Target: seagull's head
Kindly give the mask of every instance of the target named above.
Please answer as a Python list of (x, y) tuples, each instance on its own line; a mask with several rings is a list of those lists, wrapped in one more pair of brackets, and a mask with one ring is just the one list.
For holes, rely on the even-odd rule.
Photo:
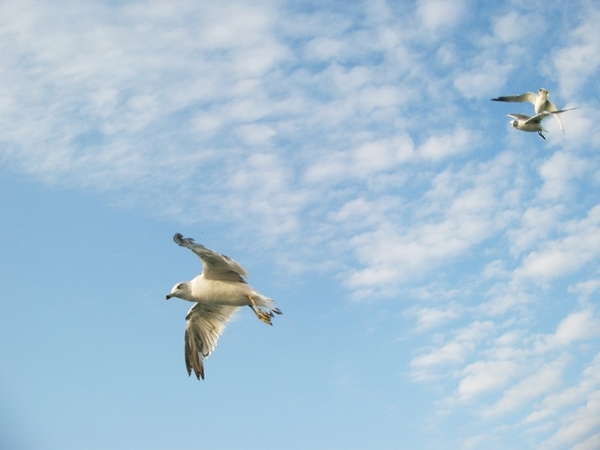
[(518, 122), (517, 120), (513, 120), (510, 122), (510, 126), (511, 125), (516, 128), (518, 127)]
[(181, 282), (174, 285), (170, 293), (166, 297), (166, 301), (173, 297), (176, 297), (184, 300), (188, 300), (191, 296), (191, 286), (189, 282)]
[(539, 95), (542, 95), (547, 96), (548, 94), (548, 90), (544, 88), (540, 88), (538, 92)]

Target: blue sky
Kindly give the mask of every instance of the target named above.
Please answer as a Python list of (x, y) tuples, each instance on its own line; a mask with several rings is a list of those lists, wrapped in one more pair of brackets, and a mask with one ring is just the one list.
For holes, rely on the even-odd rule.
[[(0, 3), (0, 268), (0, 444), (12, 449), (278, 449), (600, 449), (600, 202), (599, 113), (600, 7), (594, 2), (528, 1), (491, 2), (426, 0), (413, 2), (159, 1), (106, 1), (54, 2), (11, 0)], [(193, 278), (201, 268), (196, 256), (171, 241), (176, 231), (235, 259), (248, 270), (253, 287), (276, 301), (283, 313), (267, 328), (247, 308), (240, 311), (205, 364), (206, 381), (187, 377), (183, 357), (183, 331), (188, 302), (163, 300), (175, 282)], [(506, 113), (533, 114), (532, 105), (490, 102), (491, 97), (535, 91), (544, 86), (559, 108), (580, 107), (563, 115), (564, 136), (553, 119), (546, 120), (547, 140), (511, 128)]]

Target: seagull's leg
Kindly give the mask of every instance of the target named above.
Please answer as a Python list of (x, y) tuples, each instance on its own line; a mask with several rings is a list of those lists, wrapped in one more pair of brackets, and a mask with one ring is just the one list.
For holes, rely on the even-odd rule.
[(273, 314), (270, 314), (266, 313), (259, 308), (254, 301), (253, 297), (250, 295), (248, 295), (248, 299), (250, 300), (251, 304), (249, 305), (254, 312), (260, 320), (267, 324), (272, 325), (271, 319), (272, 315)]
[(541, 131), (538, 131), (538, 133), (545, 141), (546, 139), (544, 135), (543, 135)]

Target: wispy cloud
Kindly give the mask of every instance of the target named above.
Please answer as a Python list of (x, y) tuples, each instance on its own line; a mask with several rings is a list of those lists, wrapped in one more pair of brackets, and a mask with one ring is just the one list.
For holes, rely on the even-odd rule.
[(594, 24), (597, 22), (600, 13), (594, 8), (586, 8), (585, 16), (580, 25), (573, 30), (568, 36), (567, 44), (564, 48), (559, 50), (554, 57), (554, 66), (559, 74), (561, 82), (561, 88), (565, 96), (570, 97), (575, 95), (580, 90), (582, 86), (587, 86), (590, 77), (597, 72), (600, 62), (600, 58), (599, 54), (600, 46), (599, 42), (600, 32)]

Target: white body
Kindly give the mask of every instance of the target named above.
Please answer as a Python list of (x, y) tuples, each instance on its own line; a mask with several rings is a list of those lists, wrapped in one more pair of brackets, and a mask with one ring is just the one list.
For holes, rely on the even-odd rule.
[(547, 131), (542, 127), (541, 122), (533, 122), (529, 121), (529, 117), (526, 119), (515, 119), (510, 122), (512, 126), (522, 131), (532, 132), (536, 132)]
[(533, 101), (534, 106), (534, 110), (537, 115), (545, 111), (556, 111), (557, 109), (552, 103), (548, 101), (547, 96), (548, 98), (548, 92), (545, 88), (540, 88), (534, 102)]
[(206, 279), (203, 272), (191, 281), (176, 284), (171, 291), (168, 297), (176, 297), (188, 301), (198, 303), (203, 303), (208, 305), (249, 306), (251, 305), (250, 296), (254, 299), (256, 305), (266, 307), (270, 307), (268, 299), (256, 291), (248, 283), (237, 281)]

